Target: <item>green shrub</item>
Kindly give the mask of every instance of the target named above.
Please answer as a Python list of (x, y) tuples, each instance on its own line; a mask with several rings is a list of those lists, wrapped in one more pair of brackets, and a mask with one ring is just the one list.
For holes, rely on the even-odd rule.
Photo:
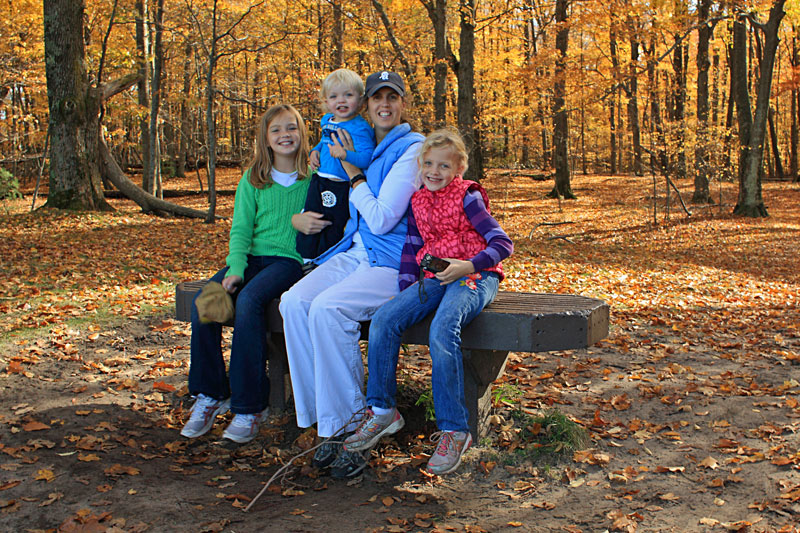
[(21, 198), (22, 196), (19, 187), (19, 182), (11, 173), (0, 167), (0, 199), (15, 198)]

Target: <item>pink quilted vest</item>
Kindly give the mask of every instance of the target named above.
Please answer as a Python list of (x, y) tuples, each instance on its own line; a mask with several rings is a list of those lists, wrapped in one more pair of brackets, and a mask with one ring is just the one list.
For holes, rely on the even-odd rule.
[[(468, 190), (479, 190), (488, 211), (489, 207), (489, 198), (482, 186), (475, 182), (463, 180), (460, 176), (456, 176), (445, 188), (433, 193), (424, 187), (414, 193), (411, 200), (412, 209), (419, 231), (424, 243), (421, 249), (417, 253), (416, 258), (418, 264), (426, 253), (442, 258), (454, 258), (468, 260), (486, 248), (487, 243), (483, 236), (475, 230), (464, 212), (464, 197)], [(504, 277), (501, 263), (486, 270), (498, 273), (502, 281)], [(433, 277), (432, 273), (425, 271), (425, 277)]]

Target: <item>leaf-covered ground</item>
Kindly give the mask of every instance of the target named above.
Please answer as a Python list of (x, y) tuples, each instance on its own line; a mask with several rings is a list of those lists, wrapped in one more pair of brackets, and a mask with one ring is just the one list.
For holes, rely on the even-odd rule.
[[(360, 481), (348, 484), (319, 475), (302, 460), (286, 477), (278, 478), (247, 514), (242, 511), (279, 467), (311, 444), (314, 435), (296, 430), (291, 412), (274, 415), (257, 440), (243, 447), (220, 440), (222, 420), (208, 437), (189, 442), (177, 433), (190, 400), (185, 393), (190, 327), (171, 319), (175, 282), (211, 275), (225, 260), (229, 220), (216, 224), (143, 216), (131, 202), (114, 200), (115, 214), (27, 213), (31, 198), (0, 205), (0, 512), (0, 531), (31, 531), (485, 531), (796, 531), (800, 518), (800, 262), (800, 187), (792, 183), (765, 183), (764, 195), (771, 217), (760, 221), (730, 217), (736, 184), (713, 184), (714, 206), (698, 208), (687, 218), (673, 194), (667, 219), (664, 185), (657, 182), (655, 222), (652, 178), (574, 176), (573, 187), (580, 199), (561, 203), (543, 198), (553, 183), (533, 181), (521, 174), (498, 170), (487, 181), (495, 214), (515, 241), (515, 255), (507, 263), (505, 290), (576, 293), (605, 299), (612, 308), (610, 337), (591, 349), (540, 354), (511, 354), (506, 374), (496, 385), (497, 409), (492, 433), (470, 452), (457, 474), (433, 479), (419, 472), (431, 450), (424, 437), (432, 430), (411, 398), (427, 385), (426, 349), (411, 347), (401, 369), (409, 427), (373, 452), (372, 466)], [(524, 458), (535, 450), (514, 414), (537, 413), (553, 407), (585, 426), (592, 440), (586, 449), (557, 459), (549, 454), (533, 462)], [(229, 171), (221, 175), (221, 188), (234, 188), (238, 175)], [(191, 190), (197, 182), (172, 180), (166, 188)], [(177, 201), (202, 209), (203, 196), (187, 196)], [(220, 214), (231, 214), (232, 196), (221, 196)], [(690, 197), (691, 182), (678, 184)]]

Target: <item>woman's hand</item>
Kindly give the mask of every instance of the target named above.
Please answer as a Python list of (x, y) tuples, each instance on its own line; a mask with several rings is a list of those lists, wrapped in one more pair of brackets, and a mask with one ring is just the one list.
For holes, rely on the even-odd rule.
[(221, 283), (223, 287), (228, 293), (232, 294), (236, 291), (238, 286), (242, 283), (243, 279), (241, 276), (237, 276), (228, 276), (223, 279)]
[[(350, 135), (346, 130), (340, 129), (331, 135), (332, 144), (329, 147), (331, 155), (339, 159), (343, 168), (351, 178), (361, 173), (361, 170), (345, 160), (347, 151), (354, 151), (354, 145)], [(335, 154), (341, 154), (341, 156)]]
[(461, 278), (467, 275), (475, 272), (474, 266), (470, 261), (466, 261), (450, 258), (443, 258), (451, 264), (443, 271), (435, 274), (435, 277), (440, 280), (443, 285), (448, 284)]
[(291, 222), (294, 228), (305, 235), (310, 235), (319, 233), (323, 229), (331, 224), (332, 222), (323, 219), (323, 214), (311, 211), (306, 211), (292, 216)]

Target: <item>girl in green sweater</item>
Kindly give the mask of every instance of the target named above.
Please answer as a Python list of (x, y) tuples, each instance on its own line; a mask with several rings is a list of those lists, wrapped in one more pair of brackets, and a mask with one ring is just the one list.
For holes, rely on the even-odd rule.
[(265, 340), (267, 306), (302, 277), (301, 258), (295, 248), (296, 232), (291, 223), (291, 216), (302, 211), (309, 183), (307, 172), (308, 148), (307, 131), (302, 117), (294, 107), (284, 104), (271, 107), (260, 119), (253, 160), (237, 186), (226, 266), (210, 280), (220, 282), (236, 303), (229, 370), (227, 374), (221, 348), (222, 323), (200, 321), (195, 303), (192, 308), (191, 360), (189, 374), (189, 392), (197, 398), (181, 434), (189, 438), (201, 436), (211, 428), (217, 415), (232, 410), (234, 417), (222, 436), (242, 444), (257, 436), (259, 424), (268, 413), (269, 383), (266, 373), (267, 347)]

